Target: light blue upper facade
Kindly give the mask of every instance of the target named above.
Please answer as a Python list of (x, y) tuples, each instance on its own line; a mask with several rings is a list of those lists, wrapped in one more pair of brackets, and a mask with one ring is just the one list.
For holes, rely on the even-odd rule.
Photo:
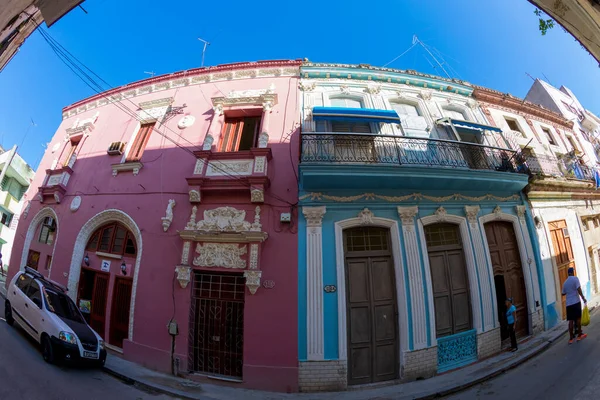
[[(306, 63), (301, 69), (303, 118), (301, 163), (299, 170), (300, 193), (299, 248), (299, 361), (304, 362), (334, 360), (352, 362), (348, 343), (350, 332), (347, 277), (344, 241), (344, 229), (369, 226), (388, 229), (396, 287), (397, 313), (398, 378), (410, 378), (451, 369), (487, 355), (487, 335), (497, 336), (500, 349), (500, 337), (493, 262), (486, 237), (485, 225), (504, 220), (514, 232), (518, 261), (522, 264), (529, 332), (542, 329), (545, 301), (538, 268), (541, 264), (534, 227), (526, 203), (520, 193), (528, 181), (528, 175), (519, 173), (518, 154), (508, 148), (499, 129), (491, 127), (471, 95), (472, 89), (466, 83), (412, 73), (360, 66)], [(460, 235), (469, 288), (471, 330), (437, 338), (434, 292), (425, 230), (437, 224), (452, 224)], [(416, 371), (411, 353), (430, 350), (437, 352), (437, 363)], [(400, 123), (380, 123), (372, 115), (389, 117), (389, 110), (397, 111)], [(472, 347), (472, 353), (458, 355), (457, 347)], [(314, 107), (331, 118), (313, 118)], [(352, 369), (349, 365), (348, 385), (352, 384)]]

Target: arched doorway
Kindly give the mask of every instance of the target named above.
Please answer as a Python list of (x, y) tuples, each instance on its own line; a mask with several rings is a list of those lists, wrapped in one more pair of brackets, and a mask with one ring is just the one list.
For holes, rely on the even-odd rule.
[(357, 227), (345, 229), (343, 233), (346, 291), (346, 305), (348, 368), (348, 384), (353, 385), (371, 383), (397, 379), (399, 371), (399, 346), (397, 298), (393, 260), (389, 229), (378, 227)]
[(58, 236), (58, 219), (56, 213), (51, 208), (47, 207), (41, 210), (32, 218), (26, 234), (21, 261), (21, 269), (28, 266), (37, 270), (45, 276), (50, 277), (55, 246)]
[(526, 287), (519, 249), (513, 223), (505, 221), (493, 221), (484, 224), (492, 264), (496, 294), (498, 316), (501, 328), (501, 336), (502, 340), (508, 339), (505, 299), (511, 297), (516, 308), (517, 320), (515, 328), (518, 337), (527, 336), (529, 332), (528, 309)]
[(84, 255), (81, 261), (82, 267), (80, 273), (77, 295), (77, 303), (91, 327), (111, 345), (122, 348), (124, 339), (128, 338), (130, 309), (133, 283), (132, 270), (137, 254), (137, 244), (133, 233), (121, 223), (113, 221), (101, 226), (94, 231), (87, 242)]

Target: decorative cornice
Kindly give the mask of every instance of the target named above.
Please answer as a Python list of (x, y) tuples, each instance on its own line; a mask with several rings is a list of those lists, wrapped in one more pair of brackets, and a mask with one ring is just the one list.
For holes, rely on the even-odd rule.
[(226, 96), (216, 97), (212, 98), (213, 109), (218, 113), (222, 112), (223, 107), (241, 105), (247, 105), (262, 106), (265, 111), (269, 111), (277, 102), (278, 98), (273, 84), (270, 88), (258, 90), (231, 91)]
[(573, 128), (573, 122), (566, 119), (559, 114), (533, 103), (513, 96), (507, 93), (502, 93), (498, 91), (478, 86), (476, 86), (472, 96), (481, 101), (486, 102), (495, 106), (504, 107), (506, 111), (523, 113), (527, 117), (535, 117), (543, 119), (546, 123), (550, 122), (571, 129)]
[(246, 62), (220, 65), (209, 67), (197, 68), (154, 77), (128, 84), (87, 98), (68, 106), (63, 109), (63, 119), (67, 118), (104, 105), (120, 101), (124, 98), (130, 98), (151, 93), (187, 86), (197, 85), (217, 81), (292, 76), (299, 77), (301, 60), (275, 60), (270, 61)]
[(481, 196), (468, 196), (458, 193), (446, 196), (431, 196), (420, 193), (414, 193), (402, 196), (391, 196), (381, 195), (374, 193), (365, 193), (352, 196), (336, 196), (328, 195), (318, 192), (309, 192), (299, 197), (299, 200), (319, 201), (326, 200), (345, 203), (362, 200), (369, 200), (371, 201), (382, 200), (393, 203), (405, 201), (418, 201), (427, 200), (436, 202), (459, 201), (463, 200), (479, 202), (482, 201), (512, 201), (520, 199), (519, 195), (514, 195), (503, 197), (490, 194), (486, 194)]
[(163, 98), (144, 102), (140, 102), (139, 105), (140, 109), (144, 110), (149, 109), (160, 107), (170, 106), (174, 101), (174, 97), (166, 97), (168, 98)]

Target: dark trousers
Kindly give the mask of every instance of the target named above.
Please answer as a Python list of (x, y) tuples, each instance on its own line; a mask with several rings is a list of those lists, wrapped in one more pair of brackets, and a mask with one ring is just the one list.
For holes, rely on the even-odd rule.
[(513, 349), (517, 349), (517, 343), (515, 329), (514, 323), (510, 324), (508, 324), (508, 328), (511, 342), (511, 348)]

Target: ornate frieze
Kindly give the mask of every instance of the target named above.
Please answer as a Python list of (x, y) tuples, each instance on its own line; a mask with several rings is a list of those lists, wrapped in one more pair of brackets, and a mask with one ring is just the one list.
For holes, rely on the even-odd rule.
[(258, 269), (258, 244), (254, 243), (250, 245), (249, 268), (250, 269)]
[(445, 222), (446, 220), (447, 212), (445, 208), (443, 207), (439, 207), (434, 213), (434, 214), (437, 218), (439, 222)]
[(256, 156), (254, 160), (254, 173), (258, 173), (263, 174), (266, 172), (266, 167), (267, 163), (266, 156)]
[(202, 200), (201, 199), (200, 191), (194, 189), (189, 191), (189, 199), (190, 203), (198, 203)]
[(195, 230), (209, 232), (241, 232), (254, 231), (259, 232), (262, 228), (260, 221), (260, 207), (257, 206), (255, 210), (255, 219), (253, 224), (245, 220), (246, 215), (246, 211), (242, 210), (238, 210), (232, 207), (221, 207), (209, 210), (205, 210), (203, 215), (205, 219), (195, 222), (197, 207), (193, 206), (192, 214), (185, 230)]
[(247, 245), (242, 245), (230, 243), (208, 243), (202, 244), (198, 243), (196, 247), (196, 252), (199, 255), (193, 259), (193, 265), (200, 267), (216, 267), (240, 269), (246, 268), (246, 260), (240, 258), (247, 253)]
[(191, 245), (191, 242), (187, 241), (185, 241), (183, 245), (182, 251), (181, 262), (182, 265), (188, 265), (189, 259), (189, 253)]
[(300, 200), (310, 199), (312, 201), (317, 201), (328, 200), (336, 202), (349, 202), (363, 200), (383, 200), (394, 203), (405, 201), (412, 201), (427, 200), (437, 202), (441, 202), (467, 200), (475, 202), (496, 200), (497, 201), (508, 201), (520, 199), (519, 195), (514, 195), (503, 197), (490, 194), (479, 196), (468, 196), (458, 193), (446, 196), (431, 196), (420, 193), (414, 193), (402, 196), (387, 196), (374, 193), (364, 193), (352, 196), (338, 196), (328, 195), (318, 192), (310, 192), (299, 197)]
[(503, 213), (501, 207), (498, 205), (494, 208), (493, 213), (494, 214), (496, 219), (501, 219)]
[(464, 208), (467, 219), (472, 226), (476, 226), (477, 224), (477, 216), (480, 210), (480, 206), (465, 206)]
[(418, 213), (418, 207), (416, 206), (412, 206), (408, 207), (397, 207), (397, 210), (400, 217), (402, 221), (402, 226), (405, 227), (409, 227), (414, 226), (415, 221), (415, 217)]
[(254, 203), (260, 203), (264, 202), (264, 192), (263, 190), (258, 188), (255, 188), (251, 190), (251, 202)]
[(217, 160), (209, 162), (205, 176), (229, 176), (233, 175), (240, 176), (251, 175), (253, 170), (253, 164), (254, 160)]

